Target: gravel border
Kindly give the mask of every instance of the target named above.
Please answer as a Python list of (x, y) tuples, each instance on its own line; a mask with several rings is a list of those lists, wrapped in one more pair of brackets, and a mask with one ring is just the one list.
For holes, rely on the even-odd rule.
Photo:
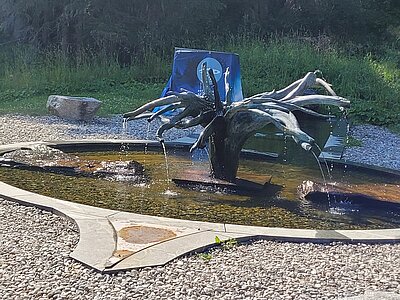
[(385, 128), (371, 125), (358, 125), (352, 127), (350, 131), (350, 136), (360, 141), (362, 145), (360, 146), (346, 147), (344, 154), (344, 159), (351, 161), (383, 167), (398, 170), (400, 170), (400, 136), (392, 132)]
[[(70, 121), (59, 118), (55, 116), (40, 116), (10, 115), (0, 116), (0, 144), (7, 144), (15, 142), (42, 141), (72, 140), (81, 139), (155, 139), (155, 134), (161, 122), (157, 119), (150, 123), (143, 119), (133, 122), (128, 122), (128, 128), (125, 132), (122, 125), (123, 121), (122, 115), (118, 115), (106, 118), (104, 117), (96, 117), (91, 121), (87, 122), (83, 121)], [(182, 130), (171, 129), (164, 134), (166, 140), (176, 139), (198, 131), (198, 127)]]
[[(79, 238), (76, 226), (63, 218), (35, 208), (24, 207), (0, 198), (0, 295), (6, 299), (213, 299), (333, 299), (364, 294), (375, 295), (372, 291), (382, 291), (396, 293), (400, 290), (400, 244), (373, 245), (332, 243), (327, 245), (262, 241), (236, 246), (231, 249), (213, 249), (206, 255), (195, 255), (182, 257), (162, 267), (147, 268), (108, 275), (102, 275), (72, 260), (69, 255)], [(97, 118), (92, 122), (73, 122), (63, 121), (55, 117), (35, 117), (8, 115), (0, 117), (0, 143), (5, 144), (11, 141), (51, 140), (93, 138), (123, 138), (127, 135), (122, 131), (121, 117)], [(129, 137), (146, 138), (147, 122), (142, 121), (130, 126)], [(170, 131), (168, 139), (185, 136), (189, 132)], [(378, 149), (391, 149), (399, 145), (395, 139), (393, 144), (381, 144)], [(369, 136), (382, 138), (381, 132), (371, 131)], [(372, 154), (371, 148), (367, 147), (360, 157)], [(360, 131), (356, 126), (352, 133), (357, 138)], [(350, 151), (345, 154), (348, 159), (355, 152)], [(395, 299), (400, 299), (400, 295), (392, 294)], [(377, 161), (381, 154), (369, 161)], [(156, 125), (152, 125), (151, 131), (155, 131)]]

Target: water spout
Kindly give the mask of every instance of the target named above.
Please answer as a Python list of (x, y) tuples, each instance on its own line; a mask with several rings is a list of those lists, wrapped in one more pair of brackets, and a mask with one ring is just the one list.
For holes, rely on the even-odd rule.
[(123, 134), (127, 135), (128, 133), (128, 118), (123, 118), (122, 126)]
[(308, 142), (303, 142), (302, 144), (301, 142), (301, 147), (306, 151), (310, 151), (312, 148), (311, 144), (307, 143)]
[(329, 167), (326, 159), (322, 150), (318, 144), (315, 144), (317, 148), (320, 152), (320, 155), (324, 162), (327, 172), (328, 176), (330, 181), (332, 181), (333, 177), (332, 176), (331, 171)]
[(169, 191), (170, 186), (170, 182), (169, 167), (167, 153), (165, 143), (166, 142), (162, 139), (160, 139), (160, 143), (162, 146), (163, 151), (165, 160), (166, 175), (167, 181), (167, 191)]

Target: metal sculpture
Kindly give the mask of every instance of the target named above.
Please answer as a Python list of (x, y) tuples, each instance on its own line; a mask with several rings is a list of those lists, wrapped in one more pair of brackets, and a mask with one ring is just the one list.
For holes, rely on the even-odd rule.
[[(204, 148), (208, 140), (211, 166), (211, 177), (235, 183), (239, 161), (239, 156), (242, 148), (246, 141), (250, 137), (258, 130), (270, 123), (287, 135), (291, 136), (306, 152), (313, 148), (314, 139), (306, 133), (301, 130), (293, 111), (301, 111), (307, 114), (322, 117), (327, 117), (307, 107), (311, 105), (334, 105), (342, 109), (349, 106), (350, 102), (344, 98), (337, 96), (329, 84), (319, 77), (320, 71), (308, 72), (305, 76), (279, 91), (266, 92), (249, 97), (237, 102), (231, 102), (231, 90), (228, 83), (229, 69), (225, 71), (225, 101), (221, 101), (215, 77), (212, 69), (207, 69), (207, 64), (202, 64), (202, 79), (203, 91), (200, 95), (184, 90), (179, 93), (171, 93), (167, 96), (150, 102), (131, 112), (124, 114), (125, 121), (147, 118), (149, 122), (158, 116), (172, 111), (177, 113), (166, 119), (165, 123), (158, 128), (157, 137), (162, 142), (164, 132), (172, 128), (187, 128), (200, 125), (204, 128), (196, 141), (191, 148), (191, 152), (197, 148)], [(317, 85), (322, 86), (331, 95), (305, 95), (306, 90)], [(163, 107), (156, 112), (152, 112), (154, 107)]]

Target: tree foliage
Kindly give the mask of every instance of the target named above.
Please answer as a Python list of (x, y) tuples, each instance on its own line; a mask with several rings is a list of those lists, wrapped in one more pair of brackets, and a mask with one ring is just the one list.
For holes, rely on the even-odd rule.
[(237, 0), (151, 0), (28, 0), (3, 0), (0, 9), (0, 41), (11, 41), (16, 40), (32, 44), (39, 48), (59, 47), (66, 53), (74, 53), (83, 49), (118, 53), (123, 61), (134, 55), (140, 55), (150, 49), (158, 52), (169, 51), (175, 46), (198, 46), (216, 36), (222, 39), (242, 34), (248, 34), (263, 37), (272, 33), (306, 32), (313, 35), (326, 34), (330, 36), (348, 39), (362, 39), (386, 35), (389, 27), (400, 26), (400, 5), (398, 0), (254, 0), (247, 1)]

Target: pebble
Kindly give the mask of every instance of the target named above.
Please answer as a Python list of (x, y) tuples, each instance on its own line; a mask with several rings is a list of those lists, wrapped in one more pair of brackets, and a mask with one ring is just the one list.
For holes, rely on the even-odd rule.
[[(400, 272), (400, 244), (382, 244), (378, 245), (333, 243), (329, 244), (293, 243), (258, 240), (229, 249), (210, 249), (211, 260), (207, 261), (196, 255), (181, 257), (161, 267), (133, 270), (110, 275), (98, 273), (68, 257), (79, 240), (78, 230), (74, 224), (63, 218), (31, 207), (22, 206), (0, 198), (0, 299), (206, 299), (335, 299), (379, 293), (379, 300), (387, 294), (398, 296)], [(0, 144), (23, 141), (98, 138), (145, 138), (153, 135), (158, 125), (152, 123), (147, 135), (147, 121), (131, 123), (127, 134), (122, 131), (122, 117), (96, 118), (90, 122), (65, 121), (53, 116), (36, 117), (15, 115), (0, 116)], [(345, 157), (354, 160), (365, 160), (370, 156), (369, 161), (374, 163), (387, 161), (384, 166), (400, 169), (399, 157), (393, 160), (392, 156), (400, 144), (400, 137), (384, 129), (363, 125), (354, 127), (350, 134), (363, 141), (363, 147), (353, 147), (346, 150)], [(171, 139), (186, 135), (192, 131), (172, 131), (167, 136)], [(378, 141), (384, 135), (385, 145)], [(388, 159), (377, 160), (387, 154)]]

